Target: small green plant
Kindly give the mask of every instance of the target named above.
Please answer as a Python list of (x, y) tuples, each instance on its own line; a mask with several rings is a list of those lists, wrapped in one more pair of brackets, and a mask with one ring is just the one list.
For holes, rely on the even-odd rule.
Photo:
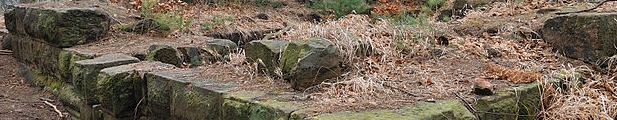
[(329, 11), (333, 12), (337, 19), (343, 16), (354, 12), (355, 11), (357, 13), (361, 13), (365, 12), (368, 6), (369, 5), (363, 1), (365, 0), (320, 0), (315, 2), (310, 6), (310, 7), (314, 9), (317, 9), (325, 11)]
[(449, 22), (451, 19), (451, 17), (449, 16), (443, 16), (442, 20), (445, 22)]

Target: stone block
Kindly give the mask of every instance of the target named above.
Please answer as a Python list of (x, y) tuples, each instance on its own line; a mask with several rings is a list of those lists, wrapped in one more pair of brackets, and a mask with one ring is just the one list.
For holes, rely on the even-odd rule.
[(322, 119), (326, 120), (335, 119), (356, 119), (375, 119), (392, 120), (396, 119), (405, 120), (476, 120), (477, 118), (470, 112), (457, 100), (447, 100), (445, 101), (439, 101), (435, 103), (421, 102), (409, 107), (399, 109), (391, 110), (385, 110), (381, 109), (377, 110), (372, 110), (360, 112), (342, 112), (329, 114), (325, 114), (319, 115), (311, 119)]
[(112, 67), (111, 67), (100, 70), (96, 86), (95, 95), (97, 99), (101, 104), (103, 111), (113, 117), (117, 118), (134, 117), (135, 109), (136, 108), (142, 108), (145, 106), (146, 82), (143, 78), (143, 73), (161, 70), (173, 69), (175, 66), (159, 62), (140, 62), (136, 63)]
[(284, 79), (285, 79), (291, 82), (293, 88), (297, 90), (303, 90), (314, 85), (320, 84), (322, 82), (327, 79), (338, 77), (341, 73), (340, 63), (341, 59), (339, 55), (338, 49), (331, 41), (320, 38), (307, 38), (309, 39), (298, 40), (290, 42), (285, 49), (280, 59), (280, 67), (282, 71)]
[(60, 51), (60, 53), (58, 57), (58, 63), (60, 78), (66, 82), (71, 83), (73, 78), (72, 77), (72, 73), (74, 66), (75, 61), (78, 61), (88, 59), (93, 59), (95, 55), (94, 53), (90, 52), (82, 51), (70, 48), (65, 48)]
[(47, 74), (52, 75), (56, 77), (60, 77), (58, 62), (59, 64), (58, 57), (62, 49), (54, 47), (29, 37), (23, 36), (14, 35), (10, 34), (9, 36), (11, 40), (13, 55), (19, 62), (27, 64), (29, 67), (37, 69)]
[(93, 42), (105, 36), (109, 31), (111, 19), (107, 13), (101, 9), (97, 8), (47, 8), (29, 5), (28, 3), (23, 5), (16, 5), (7, 10), (4, 14), (5, 22), (7, 28), (11, 34), (33, 37), (52, 46), (63, 48)]
[(177, 50), (173, 47), (169, 45), (151, 45), (149, 48), (148, 58), (146, 58), (150, 61), (159, 61), (165, 63), (171, 64), (176, 66), (177, 67), (181, 67), (182, 65), (182, 60), (181, 56)]
[(535, 118), (536, 113), (540, 108), (540, 98), (539, 87), (538, 83), (534, 82), (535, 83), (526, 84), (516, 87), (510, 89), (505, 91), (497, 92), (497, 95), (489, 96), (482, 97), (477, 100), (474, 106), (477, 111), (482, 111), (478, 114), (481, 119), (518, 119), (531, 120)]
[(271, 93), (259, 91), (249, 91), (243, 92), (231, 93), (225, 96), (225, 100), (223, 104), (223, 119), (235, 120), (242, 119), (265, 120), (275, 120), (288, 119), (293, 112), (300, 109), (301, 105), (285, 99), (292, 97), (288, 94), (281, 94)]
[(76, 61), (73, 70), (72, 69), (73, 78), (72, 82), (80, 92), (79, 94), (83, 95), (84, 99), (89, 105), (99, 104), (94, 95), (96, 87), (97, 82), (97, 78), (101, 69), (116, 66), (133, 63), (139, 62), (138, 59), (127, 55), (119, 54), (107, 54), (97, 58), (78, 61)]
[(617, 43), (617, 22), (614, 21), (617, 16), (617, 13), (574, 13), (576, 14), (562, 15), (546, 20), (541, 33), (543, 40), (552, 45), (553, 48), (566, 56), (582, 60), (588, 63), (593, 63), (604, 58), (617, 54), (617, 50), (615, 46)]
[(212, 79), (208, 79), (192, 77), (185, 77), (188, 76), (196, 76), (202, 71), (194, 70), (186, 70), (182, 71), (156, 72), (147, 74), (146, 76), (148, 87), (148, 98), (150, 114), (148, 119), (219, 119), (222, 115), (221, 107), (223, 102), (223, 96), (229, 89), (233, 88), (233, 85), (226, 83), (222, 83)]
[(244, 46), (245, 50), (245, 55), (248, 61), (252, 63), (257, 62), (259, 65), (259, 69), (265, 73), (272, 74), (270, 75), (275, 75), (275, 70), (279, 65), (279, 57), (289, 42), (285, 41), (267, 40), (259, 40), (257, 41), (252, 41), (247, 44)]

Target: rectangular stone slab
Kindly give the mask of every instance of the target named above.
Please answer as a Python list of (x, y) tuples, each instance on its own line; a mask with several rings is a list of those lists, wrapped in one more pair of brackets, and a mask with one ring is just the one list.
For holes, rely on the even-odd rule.
[(109, 30), (111, 20), (109, 16), (106, 12), (98, 8), (53, 8), (33, 7), (27, 4), (22, 5), (18, 5), (11, 7), (4, 13), (6, 26), (10, 33), (12, 34), (37, 38), (43, 42), (45, 42), (52, 46), (57, 47), (64, 48), (92, 42), (105, 36)]
[(27, 64), (29, 67), (37, 69), (44, 72), (47, 74), (52, 75), (56, 77), (60, 77), (58, 62), (58, 57), (62, 49), (54, 47), (29, 37), (23, 36), (14, 35), (10, 35), (6, 37), (10, 37), (12, 46), (13, 56), (21, 62)]
[(83, 60), (74, 62), (76, 63), (72, 71), (73, 77), (72, 83), (76, 86), (77, 90), (80, 91), (80, 94), (83, 95), (85, 101), (90, 105), (97, 104), (98, 102), (94, 96), (96, 86), (97, 82), (97, 78), (100, 70), (109, 67), (117, 66), (127, 64), (139, 62), (138, 59), (127, 55), (119, 54), (111, 54), (105, 55), (92, 59)]
[(101, 106), (106, 113), (115, 118), (133, 117), (135, 108), (138, 107), (145, 106), (146, 82), (143, 78), (143, 73), (176, 68), (172, 65), (158, 62), (141, 62), (118, 66), (102, 69), (99, 74), (95, 90), (96, 95), (95, 95), (99, 102), (101, 102)]
[(230, 89), (234, 88), (232, 84), (226, 83), (222, 83), (212, 79), (197, 77), (201, 71), (193, 69), (188, 70), (163, 72), (155, 72), (146, 74), (148, 90), (148, 104), (149, 102), (148, 110), (150, 110), (148, 118), (153, 119), (217, 119), (223, 116), (221, 111), (221, 107), (223, 102), (223, 97)]
[(426, 102), (418, 103), (408, 107), (394, 110), (372, 110), (360, 112), (342, 112), (329, 114), (325, 114), (319, 115), (310, 119), (322, 119), (326, 120), (337, 119), (347, 119), (351, 120), (366, 119), (401, 120), (476, 120), (477, 118), (470, 112), (466, 109), (464, 105), (457, 100), (449, 100), (445, 101), (439, 101), (435, 103), (428, 103)]
[[(286, 119), (291, 118), (290, 115), (295, 111), (301, 109), (301, 104), (293, 101), (285, 101), (290, 99), (292, 93), (276, 93), (260, 91), (245, 91), (243, 92), (239, 92), (227, 94), (225, 97), (225, 100), (223, 104), (223, 119), (230, 120), (252, 119), (259, 120), (267, 120)], [(296, 117), (293, 119), (302, 119), (297, 117)]]

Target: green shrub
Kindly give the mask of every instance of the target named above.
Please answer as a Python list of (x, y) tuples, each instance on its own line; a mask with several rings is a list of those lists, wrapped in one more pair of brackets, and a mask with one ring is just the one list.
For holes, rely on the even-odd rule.
[(337, 19), (345, 15), (352, 13), (353, 10), (357, 13), (361, 13), (365, 12), (368, 6), (369, 5), (364, 2), (364, 0), (320, 0), (315, 2), (310, 6), (310, 7), (314, 9), (317, 9), (325, 11), (329, 11), (333, 12)]

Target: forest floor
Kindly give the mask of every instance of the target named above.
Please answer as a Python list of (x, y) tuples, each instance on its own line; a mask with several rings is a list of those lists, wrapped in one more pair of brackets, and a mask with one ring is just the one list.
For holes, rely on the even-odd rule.
[[(451, 99), (456, 99), (454, 92), (469, 98), (475, 96), (472, 92), (474, 79), (479, 78), (486, 79), (494, 85), (497, 92), (522, 83), (541, 82), (558, 74), (573, 74), (577, 72), (592, 71), (593, 75), (582, 78), (591, 81), (580, 85), (574, 90), (546, 89), (543, 98), (544, 110), (538, 114), (539, 118), (586, 118), (590, 116), (598, 118), (617, 118), (617, 95), (611, 92), (617, 86), (613, 72), (617, 69), (610, 66), (604, 71), (594, 71), (594, 64), (584, 63), (578, 60), (565, 57), (556, 51), (539, 37), (538, 33), (545, 20), (555, 15), (551, 13), (547, 14), (538, 11), (562, 8), (571, 10), (573, 6), (591, 7), (594, 3), (533, 1), (513, 2), (495, 2), (467, 12), (465, 17), (439, 23), (436, 12), (426, 12), (427, 16), (417, 16), (395, 20), (363, 14), (344, 16), (338, 19), (324, 15), (321, 22), (314, 22), (315, 17), (311, 17), (316, 10), (308, 8), (306, 3), (299, 3), (295, 0), (280, 0), (285, 4), (272, 4), (261, 6), (244, 3), (235, 3), (196, 5), (190, 5), (178, 11), (186, 26), (168, 31), (154, 31), (144, 34), (129, 33), (118, 29), (119, 25), (113, 25), (108, 38), (89, 44), (77, 46), (74, 48), (99, 53), (126, 53), (145, 52), (149, 44), (144, 43), (161, 42), (179, 44), (199, 44), (204, 41), (193, 41), (211, 34), (241, 32), (289, 28), (273, 39), (290, 41), (310, 37), (321, 37), (332, 41), (340, 50), (344, 68), (342, 76), (303, 91), (295, 91), (281, 78), (260, 74), (255, 65), (247, 62), (243, 52), (232, 53), (229, 62), (219, 62), (195, 68), (218, 72), (204, 72), (204, 77), (219, 78), (223, 81), (234, 81), (242, 88), (235, 91), (255, 90), (299, 93), (298, 98), (306, 102), (304, 107), (312, 109), (314, 114), (331, 113), (341, 111), (361, 111), (369, 109), (396, 109), (422, 101), (433, 101)], [(16, 76), (17, 64), (9, 55), (0, 55), (3, 62), (0, 75), (6, 80), (2, 82), (2, 103), (0, 114), (9, 118), (28, 119), (37, 117), (41, 119), (60, 119), (55, 112), (42, 102), (40, 98), (53, 98), (50, 94), (36, 87), (30, 87), (23, 82), (23, 78)], [(104, 8), (120, 24), (127, 24), (138, 21), (132, 17), (140, 17), (139, 10), (120, 8), (127, 5), (130, 1), (111, 1), (121, 4), (114, 8)], [(375, 11), (394, 11), (394, 8), (378, 8), (402, 4), (409, 5), (395, 10), (419, 9), (418, 2), (389, 4), (380, 0)], [(374, 53), (366, 56), (357, 56), (354, 48), (358, 40), (368, 41)], [(616, 2), (609, 2), (593, 12), (616, 12)], [(178, 3), (169, 3), (172, 12)], [(598, 83), (603, 83), (600, 88)]]

